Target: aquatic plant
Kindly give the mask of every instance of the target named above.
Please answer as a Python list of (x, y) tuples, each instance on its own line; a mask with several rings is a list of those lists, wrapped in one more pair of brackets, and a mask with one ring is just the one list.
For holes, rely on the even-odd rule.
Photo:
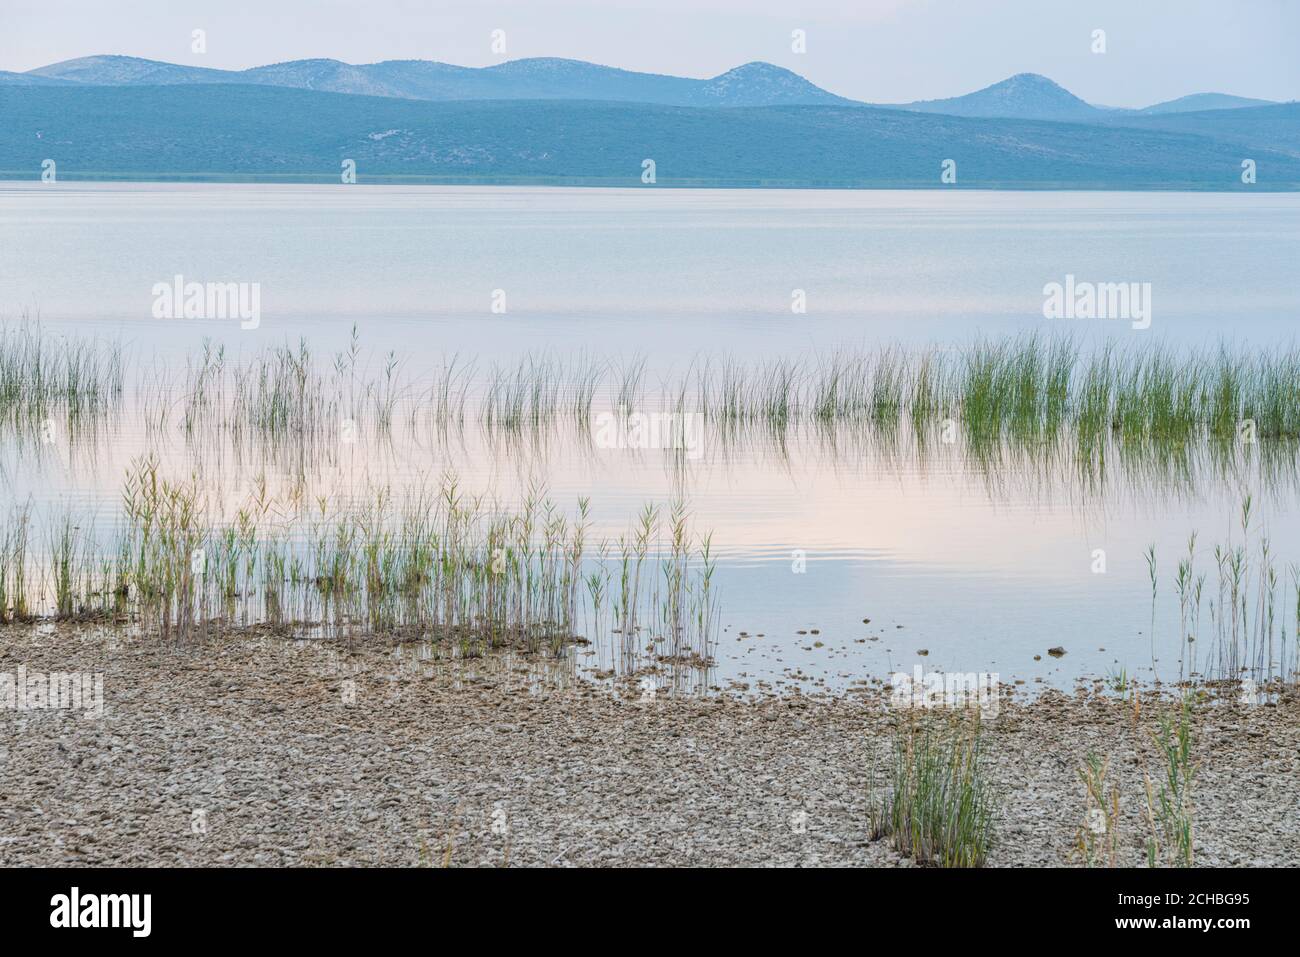
[(49, 334), (39, 322), (26, 320), (14, 323), (0, 323), (0, 422), (15, 428), (26, 428), (48, 432), (59, 424), (74, 428), (88, 420), (108, 414), (116, 407), (123, 393), (124, 371), (121, 343)]
[[(778, 433), (800, 423), (853, 423), (861, 429), (894, 431), (906, 420), (916, 430), (953, 421), (974, 444), (1007, 438), (1023, 442), (1052, 441), (1068, 428), (1083, 455), (1112, 439), (1130, 445), (1185, 443), (1202, 439), (1254, 445), (1262, 438), (1300, 440), (1300, 354), (1294, 346), (1272, 350), (1192, 349), (1176, 352), (1159, 345), (1084, 350), (1070, 336), (1020, 335), (998, 340), (979, 339), (951, 348), (883, 345), (744, 364), (731, 359), (699, 358), (679, 376), (667, 375), (657, 393), (647, 394), (645, 357), (604, 361), (588, 356), (529, 355), (512, 366), (494, 365), (480, 378), (473, 363), (446, 356), (440, 366), (416, 373), (390, 351), (372, 373), (355, 330), (349, 347), (322, 366), (306, 341), (275, 346), (237, 362), (210, 341), (186, 362), (180, 393), (184, 431), (209, 428), (301, 439), (336, 436), (344, 420), (360, 430), (387, 431), (402, 416), (412, 429), (440, 428), (465, 420), (472, 397), (474, 419), (489, 429), (546, 429), (561, 423), (586, 431), (598, 405), (628, 410), (647, 408), (698, 412), (721, 429), (759, 423)], [(51, 336), (35, 322), (0, 327), (0, 413), (37, 421), (50, 410), (83, 417), (106, 412), (124, 393), (121, 345)], [(136, 395), (153, 396), (159, 388), (157, 368), (140, 369)]]
[(28, 539), (31, 509), (30, 505), (13, 508), (3, 527), (0, 537), (0, 623), (27, 620), (30, 616), (30, 597), (28, 591)]
[[(181, 641), (214, 630), (264, 623), (277, 632), (324, 633), (349, 640), (379, 636), (443, 643), (468, 658), (502, 648), (561, 656), (581, 635), (580, 621), (594, 637), (618, 633), (629, 669), (658, 662), (709, 666), (718, 619), (709, 536), (695, 537), (684, 505), (674, 503), (664, 526), (657, 506), (644, 508), (629, 546), (620, 544), (613, 560), (629, 571), (615, 603), (607, 600), (610, 542), (589, 557), (590, 502), (583, 497), (569, 516), (535, 488), (513, 509), (464, 493), (453, 475), (395, 496), (389, 487), (370, 487), (354, 497), (277, 500), (260, 481), (226, 521), (195, 476), (168, 478), (154, 457), (136, 459), (123, 482), (121, 513), (102, 548), (82, 520), (67, 511), (52, 513), (45, 557), (51, 598), (42, 610), (53, 618), (98, 618), (131, 624), (165, 640)], [(0, 554), (0, 614), (7, 620), (31, 617), (27, 532), (30, 510), (24, 507), (6, 526)], [(657, 560), (661, 575), (642, 575)]]

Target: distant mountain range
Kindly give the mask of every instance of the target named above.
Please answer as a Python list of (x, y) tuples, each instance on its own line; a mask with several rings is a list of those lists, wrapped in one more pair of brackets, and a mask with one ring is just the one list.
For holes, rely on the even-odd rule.
[(1243, 108), (1274, 105), (1274, 101), (1242, 97), (1219, 93), (1197, 93), (1137, 110), (1089, 104), (1046, 77), (1030, 73), (1022, 73), (964, 96), (898, 105), (900, 109), (971, 117), (1035, 119), (1068, 122), (1111, 122), (1124, 117)]
[[(655, 160), (657, 185), (939, 187), (941, 162), (957, 162), (956, 188), (1300, 190), (1300, 104), (1273, 104), (1220, 94), (1199, 94), (1136, 111), (1090, 105), (1045, 77), (1023, 73), (964, 97), (907, 104), (872, 105), (846, 100), (770, 63), (750, 63), (706, 80), (637, 73), (563, 59), (526, 59), (479, 69), (422, 61), (391, 61), (357, 67), (331, 60), (296, 61), (240, 71), (213, 70), (109, 55), (68, 61), (25, 73), (0, 73), (0, 178), (36, 178), (45, 159), (55, 159), (60, 180), (104, 178), (338, 181), (342, 161), (355, 160), (359, 181), (568, 183), (641, 186), (642, 160)], [(1257, 162), (1258, 184), (1240, 182), (1242, 160)]]
[(552, 58), (521, 59), (478, 69), (430, 61), (402, 60), (355, 66), (327, 58), (293, 61), (236, 71), (216, 70), (121, 56), (95, 56), (66, 61), (12, 76), (28, 78), (28, 82), (57, 81), (102, 86), (205, 84), (253, 84), (343, 93), (438, 101), (500, 99), (578, 99), (704, 107), (851, 104), (850, 100), (829, 93), (788, 70), (767, 63), (751, 62), (707, 80), (628, 71), (575, 60)]
[(519, 59), (488, 67), (473, 68), (423, 60), (401, 60), (355, 65), (331, 59), (296, 60), (237, 71), (212, 69), (117, 55), (101, 55), (68, 60), (21, 73), (0, 73), (0, 85), (69, 84), (120, 86), (198, 84), (253, 84), (343, 93), (439, 101), (498, 99), (581, 99), (697, 107), (740, 107), (790, 105), (867, 105), (968, 117), (1034, 119), (1073, 122), (1104, 121), (1119, 113), (1150, 114), (1263, 106), (1271, 102), (1217, 93), (1198, 93), (1136, 111), (1090, 105), (1044, 76), (1024, 72), (964, 96), (900, 104), (860, 104), (822, 89), (795, 73), (769, 63), (751, 62), (707, 80), (629, 71), (575, 60), (555, 58)]

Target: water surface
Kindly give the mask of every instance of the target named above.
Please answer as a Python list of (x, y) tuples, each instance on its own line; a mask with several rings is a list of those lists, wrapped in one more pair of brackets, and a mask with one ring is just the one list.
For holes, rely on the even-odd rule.
[[(122, 339), (130, 359), (129, 384), (150, 368), (182, 380), (185, 360), (209, 337), (238, 357), (304, 337), (326, 365), (357, 328), (369, 373), (379, 376), (390, 349), (415, 378), (457, 354), (482, 372), (536, 355), (645, 359), (647, 391), (707, 356), (745, 362), (885, 344), (957, 346), (979, 336), (1071, 333), (1085, 345), (1278, 348), (1291, 344), (1300, 314), (1300, 195), (909, 192), (83, 184), (0, 184), (0, 316), (37, 316), (53, 332)], [(1199, 532), (1198, 569), (1218, 581), (1213, 545), (1243, 542), (1238, 515), (1244, 496), (1253, 495), (1252, 548), (1267, 534), (1286, 595), (1290, 563), (1300, 561), (1294, 469), (1259, 471), (1260, 449), (1244, 450), (1229, 468), (1203, 467), (1181, 476), (1112, 461), (1099, 482), (1033, 456), (1009, 456), (992, 468), (959, 445), (927, 453), (803, 431), (782, 448), (758, 435), (712, 444), (686, 467), (655, 451), (590, 450), (564, 432), (516, 441), (471, 428), (454, 443), (417, 442), (405, 431), (301, 458), (225, 448), (223, 442), (147, 433), (137, 415), (122, 413), (97, 441), (41, 447), (0, 436), (5, 502), (76, 506), (108, 522), (130, 459), (152, 448), (174, 475), (195, 471), (233, 503), (261, 473), (286, 487), (303, 477), (314, 492), (419, 484), (453, 470), (466, 488), (510, 500), (536, 486), (565, 506), (590, 495), (597, 537), (617, 538), (644, 502), (684, 499), (698, 528), (713, 530), (723, 614), (715, 681), (769, 680), (835, 688), (917, 665), (1057, 684), (1118, 670), (1150, 675), (1151, 582), (1144, 551), (1154, 543), (1158, 560), (1157, 672), (1176, 678), (1180, 645), (1174, 570), (1192, 531)], [(1069, 275), (1100, 282), (1150, 282), (1154, 315), (1148, 331), (1121, 321), (1050, 322), (1042, 317), (1043, 286)], [(154, 320), (152, 287), (179, 274), (196, 281), (259, 282), (262, 306), (259, 328), (243, 331), (234, 320)], [(793, 291), (805, 292), (807, 313), (791, 312)], [(505, 314), (491, 311), (495, 291), (504, 292)], [(1096, 573), (1096, 549), (1105, 550), (1105, 573)]]

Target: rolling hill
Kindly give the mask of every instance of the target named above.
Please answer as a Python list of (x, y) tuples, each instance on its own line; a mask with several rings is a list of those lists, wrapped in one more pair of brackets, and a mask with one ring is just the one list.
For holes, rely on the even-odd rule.
[(1153, 105), (1137, 112), (1148, 115), (1245, 108), (1270, 105), (1274, 105), (1274, 101), (1229, 95), (1220, 93), (1197, 93)]
[(1037, 74), (1022, 73), (980, 90), (958, 97), (901, 104), (897, 108), (917, 112), (939, 113), (949, 115), (986, 118), (1011, 118), (1079, 122), (1099, 119), (1106, 111), (1088, 104), (1048, 78)]

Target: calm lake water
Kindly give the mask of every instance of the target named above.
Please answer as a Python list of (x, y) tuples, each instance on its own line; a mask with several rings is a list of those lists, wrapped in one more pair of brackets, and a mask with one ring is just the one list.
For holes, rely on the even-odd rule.
[[(1300, 195), (764, 191), (0, 183), (0, 317), (39, 316), (48, 331), (121, 339), (134, 370), (181, 368), (206, 337), (243, 356), (303, 336), (324, 360), (347, 345), (354, 326), (375, 375), (391, 349), (415, 376), (456, 353), (485, 368), (531, 355), (645, 358), (647, 389), (705, 355), (751, 361), (891, 343), (949, 346), (1019, 333), (1071, 334), (1084, 344), (1205, 346), (1224, 341), (1243, 351), (1292, 345), (1300, 312)], [(1083, 486), (1070, 471), (1020, 459), (990, 471), (959, 451), (927, 457), (800, 436), (783, 451), (756, 439), (712, 448), (682, 471), (655, 452), (579, 452), (562, 438), (527, 450), (472, 431), (453, 448), (407, 443), (348, 446), (306, 466), (314, 490), (413, 484), (453, 469), (467, 488), (509, 499), (538, 484), (563, 506), (590, 495), (598, 537), (620, 535), (645, 501), (686, 500), (696, 527), (714, 532), (724, 631), (715, 678), (834, 688), (919, 665), (1062, 685), (1115, 670), (1150, 676), (1151, 585), (1144, 551), (1154, 543), (1158, 560), (1157, 671), (1176, 678), (1180, 643), (1174, 574), (1190, 533), (1198, 532), (1198, 569), (1217, 581), (1213, 546), (1241, 540), (1238, 515), (1244, 496), (1254, 496), (1253, 536), (1268, 535), (1283, 585), (1300, 554), (1295, 472), (1263, 480), (1254, 458), (1175, 481), (1113, 464), (1103, 485)], [(245, 488), (264, 463), (213, 458), (178, 435), (149, 436), (134, 417), (123, 414), (93, 448), (33, 448), (0, 434), (1, 503), (73, 504), (105, 517), (116, 510), (122, 476), (131, 458), (153, 447), (176, 475), (196, 470), (216, 488)], [(1086, 281), (1151, 283), (1152, 323), (1145, 331), (1123, 321), (1043, 319), (1043, 286), (1069, 274)], [(153, 286), (179, 274), (187, 280), (260, 283), (261, 324), (245, 331), (233, 320), (153, 319)], [(804, 291), (807, 313), (791, 312), (793, 291)], [(1096, 549), (1106, 551), (1106, 573), (1094, 573)]]

